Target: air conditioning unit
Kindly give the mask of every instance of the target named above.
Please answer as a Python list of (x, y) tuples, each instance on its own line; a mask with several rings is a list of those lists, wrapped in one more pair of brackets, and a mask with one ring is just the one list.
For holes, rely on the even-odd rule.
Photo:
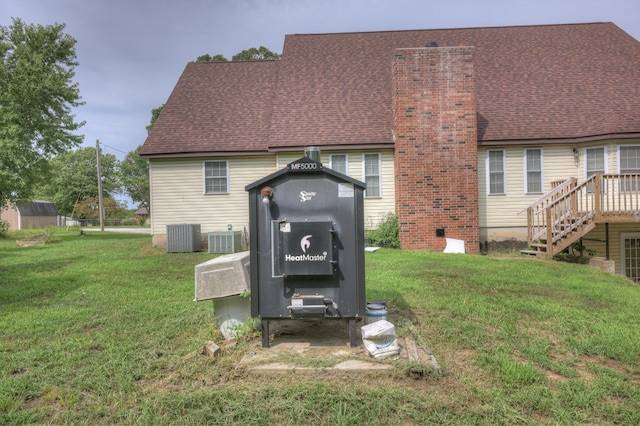
[(242, 231), (215, 231), (208, 233), (208, 253), (234, 253), (242, 250)]
[(196, 252), (201, 250), (201, 229), (199, 224), (176, 224), (172, 225), (166, 225), (167, 233), (167, 252)]

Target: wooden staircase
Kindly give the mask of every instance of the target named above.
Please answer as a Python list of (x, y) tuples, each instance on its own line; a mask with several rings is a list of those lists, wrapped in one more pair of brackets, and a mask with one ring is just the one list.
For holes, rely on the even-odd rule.
[(607, 175), (595, 174), (581, 184), (574, 178), (552, 184), (554, 189), (521, 212), (527, 211), (528, 240), (529, 248), (520, 252), (529, 255), (552, 257), (579, 240), (596, 227), (598, 223), (627, 222), (640, 222), (640, 175)]

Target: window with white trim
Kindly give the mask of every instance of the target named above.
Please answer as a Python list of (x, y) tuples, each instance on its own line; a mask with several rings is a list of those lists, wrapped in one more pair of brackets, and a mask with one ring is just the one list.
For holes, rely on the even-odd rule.
[(533, 193), (543, 193), (542, 160), (542, 149), (538, 148), (533, 148), (531, 149), (525, 149), (525, 171), (526, 193), (530, 194)]
[(621, 255), (621, 271), (623, 275), (636, 282), (640, 282), (640, 233), (620, 233), (620, 239), (621, 247), (620, 251)]
[(489, 150), (487, 153), (487, 189), (489, 194), (492, 195), (505, 194), (505, 150)]
[[(606, 149), (603, 147), (599, 147), (595, 148), (585, 148), (585, 179), (588, 179), (592, 176), (598, 173), (603, 174), (607, 173), (606, 166)], [(594, 192), (594, 185), (591, 183), (589, 183), (586, 188), (587, 192), (592, 193)]]
[(585, 170), (587, 179), (593, 175), (597, 173), (606, 174), (606, 151), (604, 147), (600, 147), (596, 148), (585, 148), (586, 165)]
[(229, 193), (228, 161), (224, 160), (218, 160), (214, 161), (203, 161), (204, 191), (205, 194), (225, 194)]
[(365, 197), (368, 198), (374, 198), (381, 197), (381, 175), (380, 154), (363, 154), (363, 179), (366, 184)]
[(348, 158), (347, 154), (330, 154), (330, 168), (333, 170), (348, 176)]
[[(619, 173), (622, 175), (636, 175), (640, 174), (640, 146), (619, 146)], [(640, 188), (640, 184), (638, 176), (621, 176), (621, 191), (638, 191)]]

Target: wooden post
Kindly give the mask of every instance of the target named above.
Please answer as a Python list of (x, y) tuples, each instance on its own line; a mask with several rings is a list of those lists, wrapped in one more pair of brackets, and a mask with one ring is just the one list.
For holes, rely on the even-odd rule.
[(554, 255), (553, 250), (553, 235), (552, 208), (547, 208), (546, 213), (546, 219), (547, 241), (547, 257), (551, 257)]
[(99, 209), (100, 227), (100, 231), (104, 233), (103, 203), (102, 183), (101, 172), (101, 154), (100, 149), (99, 140), (96, 140), (97, 165), (98, 190)]
[(602, 184), (601, 186), (602, 179), (602, 175), (598, 173), (594, 176), (595, 181), (594, 184), (594, 199), (595, 221), (597, 222), (601, 220), (602, 211), (601, 206), (601, 202), (602, 202), (601, 198)]
[(533, 243), (534, 223), (534, 217), (533, 208), (529, 207), (527, 210), (527, 217), (528, 239), (528, 243), (531, 244)]

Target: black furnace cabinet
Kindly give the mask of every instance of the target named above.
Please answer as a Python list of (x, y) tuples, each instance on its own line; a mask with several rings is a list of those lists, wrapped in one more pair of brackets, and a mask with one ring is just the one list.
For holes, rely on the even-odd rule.
[(348, 321), (351, 346), (356, 346), (356, 322), (365, 316), (364, 234), (363, 194), (365, 184), (328, 168), (308, 157), (302, 157), (280, 170), (245, 187), (249, 194), (250, 230), (251, 315), (261, 319), (263, 347), (269, 347), (269, 320), (311, 318), (340, 319)]

